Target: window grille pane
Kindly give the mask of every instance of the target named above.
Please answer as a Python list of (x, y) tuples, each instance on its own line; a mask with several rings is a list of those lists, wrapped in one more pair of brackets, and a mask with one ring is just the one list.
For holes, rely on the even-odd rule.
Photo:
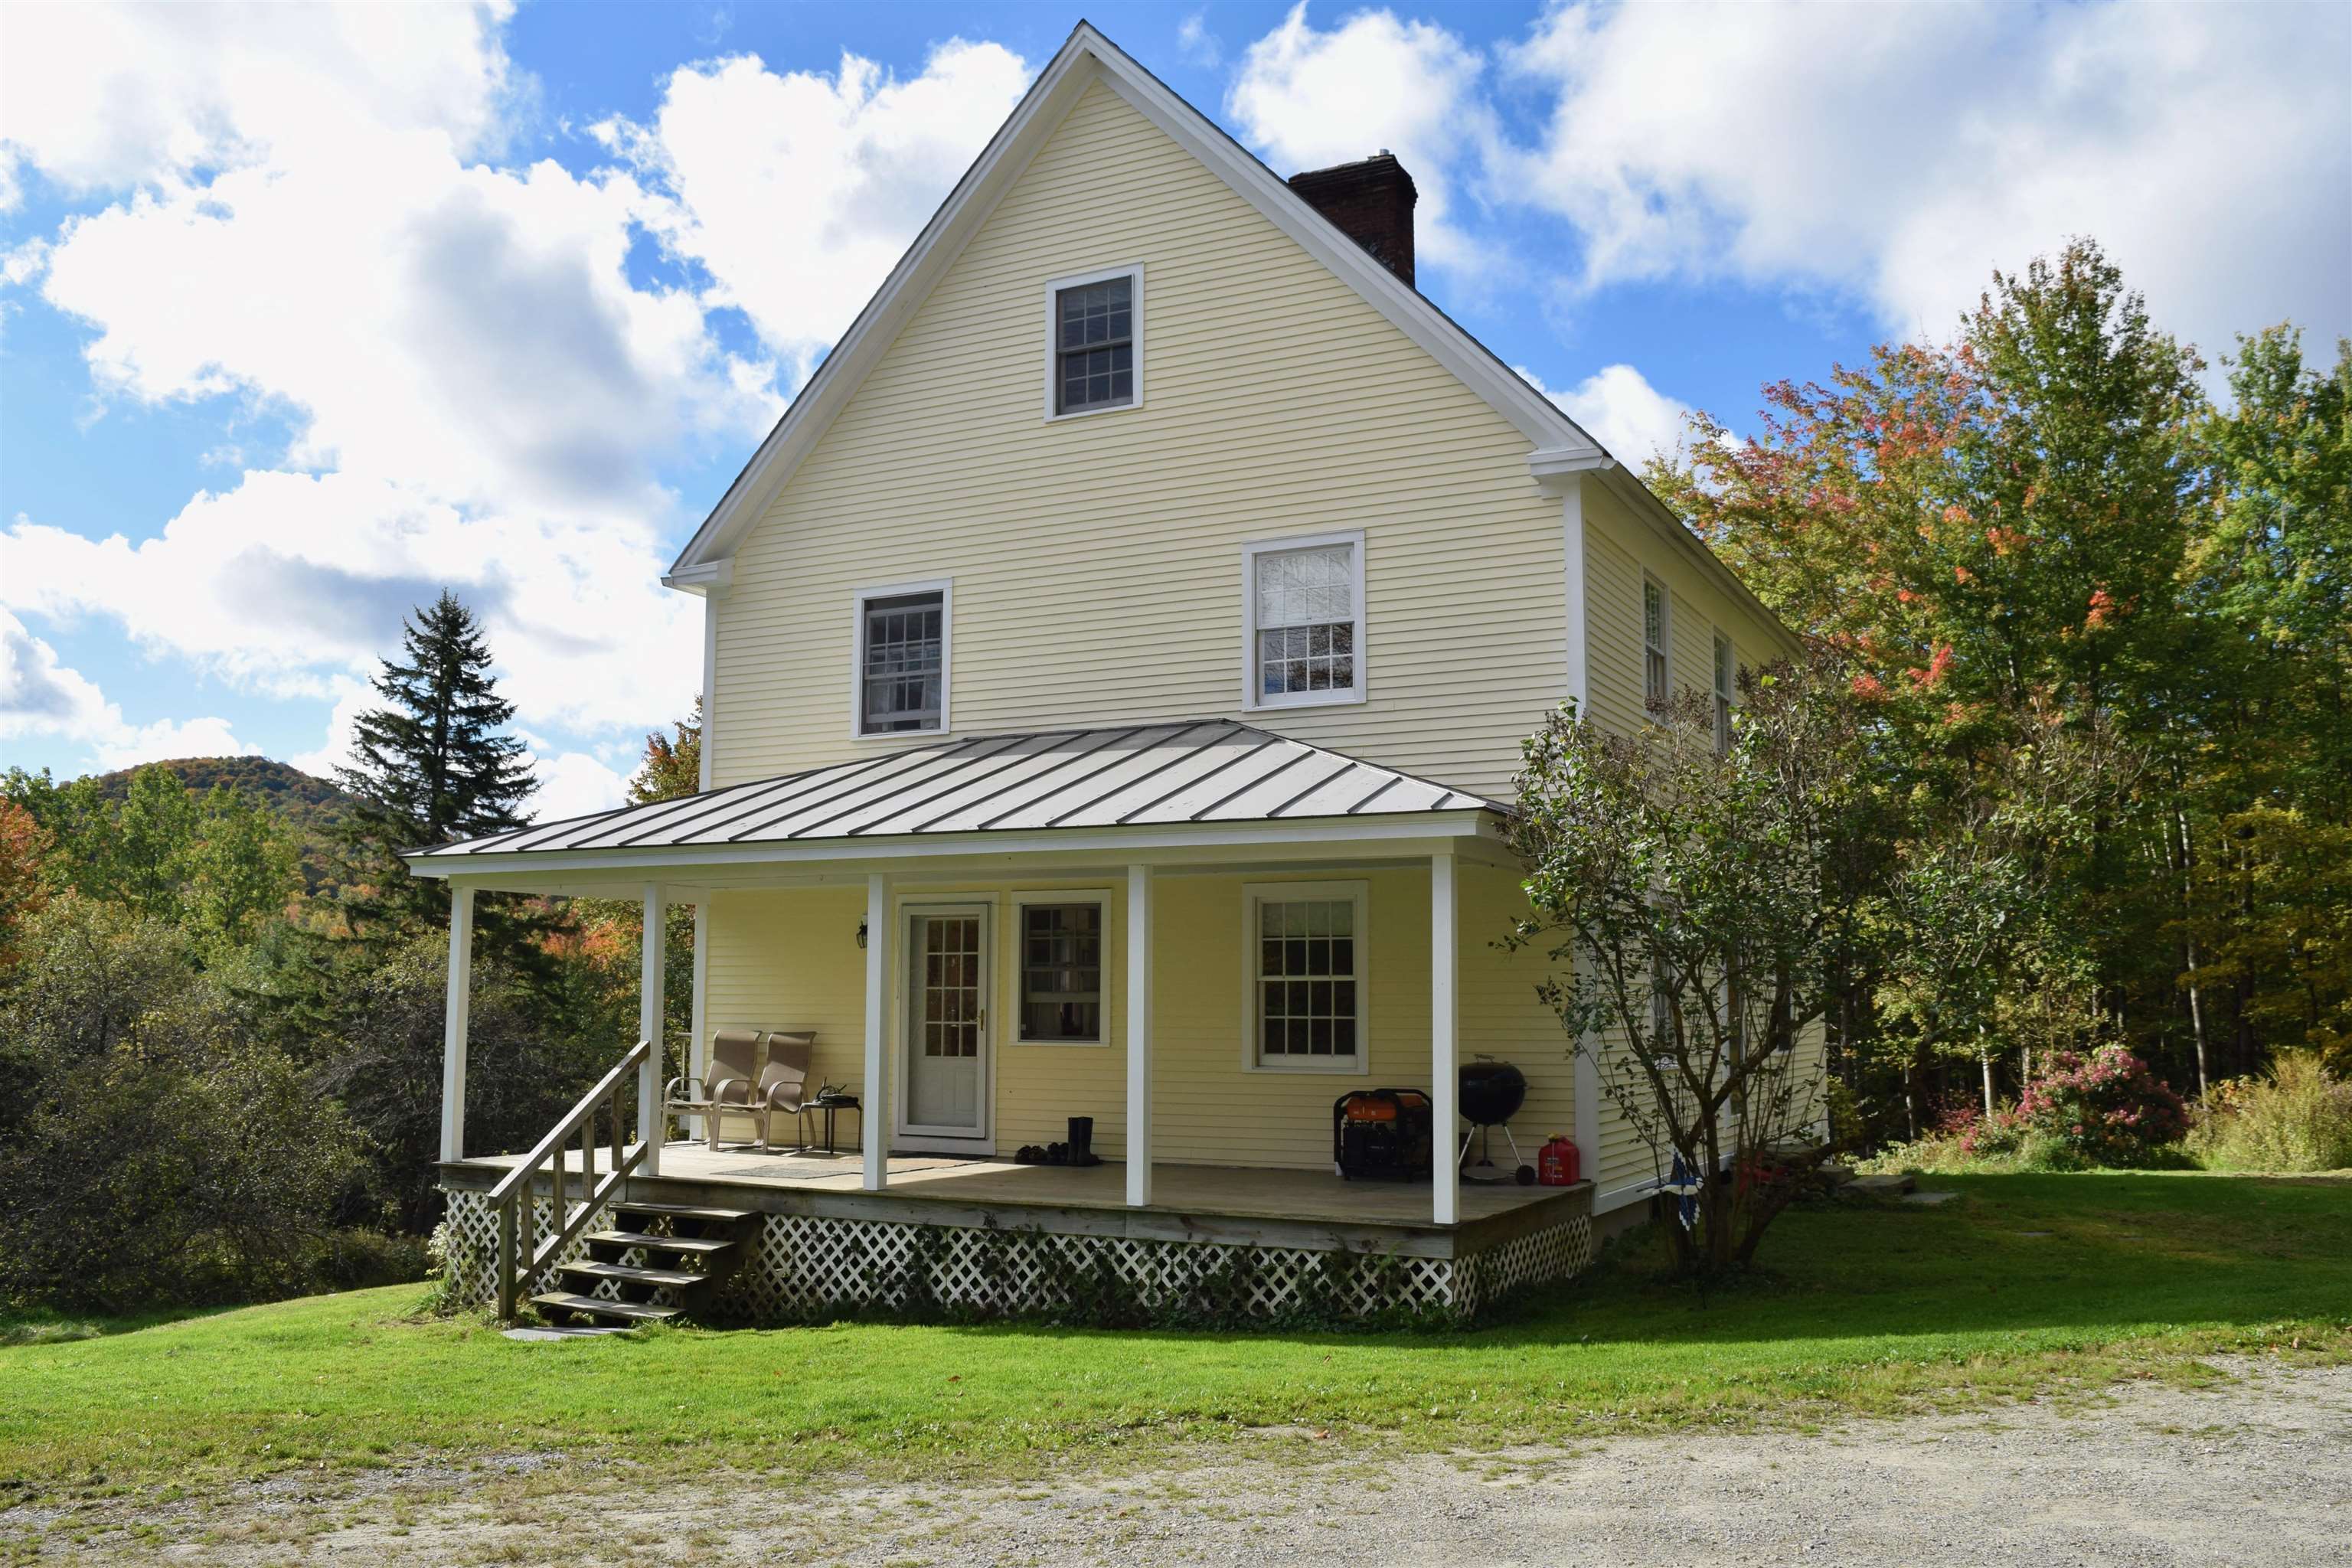
[(1057, 295), (1055, 394), (1058, 413), (1134, 402), (1132, 279), (1121, 278), (1061, 290)]
[(1262, 696), (1350, 689), (1355, 687), (1355, 597), (1353, 545), (1340, 545), (1259, 554), (1256, 558), (1255, 593), (1258, 641), (1258, 687)]
[(944, 623), (943, 595), (932, 593), (867, 601), (865, 608), (861, 732), (935, 730), (940, 727)]
[(1731, 740), (1731, 716), (1735, 679), (1736, 661), (1731, 643), (1727, 637), (1717, 636), (1714, 643), (1714, 713), (1716, 747), (1719, 754), (1727, 754)]
[(1666, 605), (1663, 589), (1656, 584), (1645, 581), (1643, 585), (1644, 695), (1650, 702), (1664, 702), (1667, 699)]
[(1265, 900), (1258, 905), (1258, 997), (1262, 1058), (1329, 1058), (1352, 1056), (1356, 1052), (1358, 989), (1355, 978), (1354, 900)]
[(1102, 909), (1096, 903), (1063, 905), (1028, 905), (1023, 910), (1024, 960), (1022, 981), (1022, 1038), (1033, 1040), (1099, 1040), (1101, 1037)]

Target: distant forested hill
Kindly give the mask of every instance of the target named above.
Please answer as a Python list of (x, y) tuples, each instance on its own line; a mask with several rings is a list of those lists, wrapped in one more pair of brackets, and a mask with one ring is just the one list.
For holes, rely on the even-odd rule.
[[(176, 775), (190, 791), (201, 794), (220, 784), (245, 790), (262, 802), (291, 829), (300, 847), (305, 883), (309, 891), (316, 893), (332, 879), (326, 848), (353, 798), (330, 782), (304, 773), (286, 763), (258, 756), (225, 756), (170, 760), (153, 763)], [(95, 781), (101, 797), (112, 803), (125, 797), (135, 768), (98, 775)]]
[[(177, 775), (190, 790), (201, 793), (222, 784), (257, 795), (288, 823), (307, 835), (325, 836), (345, 813), (352, 798), (332, 784), (277, 761), (256, 756), (227, 756), (169, 760), (155, 764)], [(117, 802), (125, 796), (133, 768), (100, 775), (96, 781), (102, 798)]]

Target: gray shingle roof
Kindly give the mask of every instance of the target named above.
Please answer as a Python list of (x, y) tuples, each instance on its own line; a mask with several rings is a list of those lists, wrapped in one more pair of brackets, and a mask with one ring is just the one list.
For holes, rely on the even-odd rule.
[(409, 853), (408, 859), (439, 862), (478, 855), (759, 843), (995, 831), (1350, 817), (1504, 807), (1490, 800), (1230, 721), (1208, 720), (1129, 727), (986, 736), (910, 748), (670, 801), (632, 806)]

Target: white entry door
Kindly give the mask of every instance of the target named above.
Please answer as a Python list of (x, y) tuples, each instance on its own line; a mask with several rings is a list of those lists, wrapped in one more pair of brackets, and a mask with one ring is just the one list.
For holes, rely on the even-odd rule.
[(986, 1098), (989, 1039), (989, 908), (984, 905), (924, 906), (907, 914), (908, 989), (903, 1064), (902, 1131), (930, 1136), (980, 1140), (987, 1138)]

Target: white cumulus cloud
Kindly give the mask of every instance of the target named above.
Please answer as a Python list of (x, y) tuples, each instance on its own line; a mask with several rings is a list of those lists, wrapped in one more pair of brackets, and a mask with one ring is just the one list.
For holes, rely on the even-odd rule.
[(933, 48), (919, 74), (899, 79), (866, 58), (845, 53), (835, 72), (773, 71), (753, 55), (679, 68), (667, 79), (659, 106), (645, 124), (615, 117), (594, 127), (595, 134), (666, 199), (646, 216), (671, 251), (707, 270), (713, 283), (703, 303), (740, 308), (769, 348), (790, 358), (801, 373), (850, 322), (1020, 98), (1032, 73), (1024, 59), (998, 44), (955, 39)]
[(0, 52), (0, 172), (28, 164), (69, 191), (106, 190), (193, 176), (203, 169), (259, 163), (300, 149), (322, 126), (359, 119), (390, 132), (433, 132), (465, 152), (497, 139), (499, 108), (514, 87), (497, 30), (512, 7), (502, 3), (481, 5), (75, 5), (17, 8), (7, 17), (7, 47)]
[(1565, 412), (1622, 463), (1638, 471), (1651, 458), (1672, 455), (1686, 439), (1685, 421), (1693, 412), (1691, 405), (1658, 391), (1636, 367), (1622, 363), (1610, 365), (1566, 389), (1549, 389), (1538, 376), (1523, 367), (1514, 369)]
[(535, 748), (529, 757), (539, 787), (530, 798), (529, 808), (538, 821), (548, 822), (583, 816), (622, 805), (625, 798), (626, 777), (583, 752), (546, 752)]
[(106, 699), (98, 685), (61, 661), (49, 643), (32, 634), (16, 616), (0, 609), (0, 741), (49, 735), (87, 745), (93, 766), (111, 771), (145, 762), (183, 757), (249, 753), (257, 749), (236, 740), (227, 721), (213, 715), (186, 720), (162, 719), (140, 727), (125, 722), (119, 705)]
[(1493, 116), (1480, 92), (1483, 61), (1477, 51), (1435, 23), (1401, 19), (1388, 9), (1358, 11), (1333, 29), (1319, 31), (1310, 24), (1302, 0), (1278, 26), (1248, 46), (1225, 104), (1245, 139), (1265, 151), (1284, 175), (1362, 159), (1383, 149), (1393, 152), (1416, 182), (1416, 256), (1441, 266), (1462, 266), (1486, 254), (1457, 226), (1457, 169), (1493, 132)]
[(2079, 234), (2096, 237), (2147, 296), (2159, 321), (2218, 353), (2242, 331), (2292, 315), (2330, 335), (2352, 327), (2352, 10), (2339, 5), (2151, 6), (2097, 0), (2082, 5), (1557, 5), (1510, 58), (1512, 79), (1552, 98), (1539, 142), (1493, 171), (1497, 186), (1563, 217), (1581, 237), (1584, 287), (1667, 277), (1835, 291), (1864, 302), (1895, 331), (1947, 333), (2000, 267), (2013, 271)]
[[(267, 695), (337, 700), (312, 766), (341, 759), (359, 678), (396, 644), (401, 616), (450, 586), (482, 615), (506, 691), (529, 723), (585, 736), (638, 732), (680, 711), (698, 681), (698, 607), (656, 582), (686, 518), (658, 476), (667, 460), (744, 451), (782, 409), (775, 363), (722, 350), (710, 312), (734, 303), (805, 363), (844, 323), (1020, 91), (1026, 67), (994, 45), (944, 45), (920, 77), (899, 82), (851, 56), (835, 77), (773, 75), (751, 59), (677, 74), (655, 130), (630, 139), (658, 188), (624, 168), (579, 176), (547, 160), (519, 168), (496, 163), (532, 85), (510, 68), (499, 37), (507, 6), (427, 8), (31, 7), (9, 16), (0, 163), (109, 202), (9, 253), (6, 279), (83, 324), (99, 420), (116, 403), (219, 407), (231, 477), (126, 534), (94, 538), (22, 516), (0, 532), (0, 605), (36, 618), (113, 620), (142, 648)], [(706, 268), (709, 281), (653, 286), (630, 274), (631, 248), (651, 232)], [(279, 421), (292, 435), (279, 452), (254, 434)]]
[[(681, 712), (698, 682), (698, 606), (657, 584), (672, 542), (690, 521), (660, 478), (667, 462), (745, 452), (782, 410), (782, 393), (845, 325), (1024, 89), (1029, 68), (1001, 46), (950, 41), (905, 79), (850, 54), (835, 73), (774, 73), (749, 56), (676, 71), (647, 125), (608, 121), (597, 132), (621, 165), (577, 175), (551, 161), (502, 165), (533, 84), (507, 61), (499, 5), (469, 7), (28, 7), (9, 16), (3, 163), (108, 201), (10, 255), (7, 276), (82, 325), (100, 420), (113, 403), (220, 408), (228, 479), (137, 529), (99, 539), (22, 516), (0, 533), (0, 605), (31, 617), (114, 620), (140, 647), (263, 694), (336, 703), (310, 767), (341, 761), (363, 679), (397, 643), (402, 616), (447, 586), (477, 610), (521, 722), (587, 742), (638, 733)], [(550, 746), (541, 764), (566, 801), (608, 790), (610, 768)], [(769, 348), (751, 359), (722, 347), (712, 313), (740, 308)], [(687, 267), (686, 281), (649, 284), (630, 265), (648, 235)], [(278, 424), (292, 433), (281, 453), (254, 435)]]

